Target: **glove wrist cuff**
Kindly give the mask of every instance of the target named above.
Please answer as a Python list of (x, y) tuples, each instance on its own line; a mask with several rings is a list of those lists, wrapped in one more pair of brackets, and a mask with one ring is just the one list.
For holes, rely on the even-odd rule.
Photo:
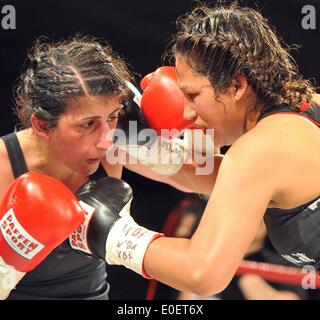
[[(145, 270), (144, 266), (142, 264), (142, 273), (141, 273), (144, 278), (150, 280), (154, 278), (152, 277), (148, 274), (147, 273)], [(150, 241), (149, 240), (148, 246), (149, 246), (151, 242), (152, 242), (158, 238), (162, 237), (165, 235), (162, 233), (157, 233), (157, 235), (156, 233)]]
[(131, 217), (123, 217), (118, 219), (112, 227), (109, 233), (106, 244), (106, 255), (105, 259), (108, 264), (113, 265), (123, 265), (128, 268), (145, 277), (150, 278), (143, 269), (143, 261), (147, 248), (151, 241), (163, 235), (159, 233), (151, 231), (138, 225)]

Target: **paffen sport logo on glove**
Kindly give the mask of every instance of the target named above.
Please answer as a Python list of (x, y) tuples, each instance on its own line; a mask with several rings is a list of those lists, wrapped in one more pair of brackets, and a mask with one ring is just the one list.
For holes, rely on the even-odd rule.
[(44, 248), (44, 245), (38, 241), (33, 237), (23, 228), (19, 222), (16, 217), (13, 209), (11, 208), (2, 218), (0, 221), (0, 229), (3, 237), (7, 244), (18, 254), (24, 258), (30, 260)]
[(69, 238), (69, 240), (70, 244), (73, 249), (80, 250), (89, 254), (92, 254), (92, 250), (91, 252), (88, 242), (88, 227), (96, 209), (87, 204), (82, 201), (79, 201), (79, 203), (83, 209), (85, 213), (85, 220), (83, 224), (77, 228)]

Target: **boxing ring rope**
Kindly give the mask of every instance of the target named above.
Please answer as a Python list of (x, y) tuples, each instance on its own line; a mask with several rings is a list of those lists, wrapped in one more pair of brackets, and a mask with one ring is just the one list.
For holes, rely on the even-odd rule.
[[(309, 271), (304, 271), (300, 268), (260, 262), (247, 260), (243, 260), (236, 271), (235, 275), (240, 276), (247, 274), (254, 274), (259, 276), (265, 280), (278, 283), (283, 283), (296, 286), (301, 286), (303, 282), (307, 279)], [(150, 282), (146, 296), (146, 300), (153, 300), (155, 295), (156, 290), (158, 281), (152, 279)], [(312, 274), (312, 282), (316, 288), (320, 288), (320, 278), (319, 274), (314, 271)]]
[(254, 274), (258, 275), (264, 279), (273, 282), (289, 284), (289, 285), (302, 286), (303, 282), (305, 282), (309, 275), (312, 279), (313, 284), (316, 288), (320, 288), (320, 278), (319, 274), (315, 270), (311, 271), (308, 269), (304, 270), (300, 268), (296, 267), (291, 267), (280, 265), (253, 261), (247, 260), (243, 260), (236, 271), (236, 275), (240, 276), (246, 274)]
[[(319, 273), (314, 270), (316, 269), (304, 269), (297, 267), (292, 267), (248, 260), (243, 260), (237, 269), (235, 275), (240, 276), (247, 274), (254, 274), (259, 276), (265, 280), (273, 282), (297, 286), (302, 286), (303, 283), (308, 282), (308, 276), (312, 282), (313, 288), (320, 288), (320, 278)], [(179, 222), (181, 215), (181, 210), (172, 211), (169, 215), (162, 232), (168, 236), (174, 234), (174, 231)], [(146, 300), (153, 300), (155, 296), (158, 283), (158, 280), (150, 280), (146, 295)]]

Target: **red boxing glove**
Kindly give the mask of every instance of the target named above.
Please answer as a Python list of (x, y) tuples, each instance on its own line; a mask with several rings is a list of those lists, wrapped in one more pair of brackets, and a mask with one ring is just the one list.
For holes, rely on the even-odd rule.
[[(75, 195), (61, 182), (54, 178), (34, 172), (30, 172), (18, 177), (9, 187), (0, 206), (0, 267), (4, 267), (13, 266), (17, 271), (19, 281), (25, 273), (32, 270), (55, 248), (60, 244), (75, 230), (84, 222), (84, 213)], [(10, 291), (3, 287), (1, 281), (2, 276), (0, 272), (0, 298), (5, 297)]]
[[(159, 68), (154, 72), (147, 75), (141, 80), (140, 85), (143, 91), (141, 102), (141, 107), (144, 115), (150, 127), (156, 130), (158, 134), (168, 138), (172, 138), (176, 137), (186, 128), (190, 127), (193, 122), (189, 120), (184, 119), (183, 115), (184, 109), (184, 99), (183, 94), (177, 85), (176, 67), (168, 66), (164, 66)], [(177, 129), (175, 134), (174, 132), (169, 136), (165, 133), (161, 133), (161, 129), (166, 129), (168, 130)]]
[[(200, 129), (199, 132), (193, 132), (186, 129), (193, 126), (193, 121), (187, 120), (183, 117), (184, 109), (184, 96), (177, 84), (176, 67), (164, 66), (147, 75), (142, 79), (140, 84), (143, 91), (142, 95), (131, 83), (127, 83), (133, 95), (127, 102), (124, 113), (118, 122), (118, 129), (121, 129), (115, 140), (119, 149), (124, 151), (130, 156), (129, 161), (136, 159), (142, 164), (161, 175), (173, 176), (180, 170), (184, 163), (192, 163), (193, 159), (192, 152), (200, 156), (195, 157), (202, 166), (208, 154), (211, 156), (214, 152), (213, 140), (211, 135), (208, 140), (206, 135)], [(116, 158), (112, 153), (109, 162), (112, 163)], [(179, 138), (184, 132), (184, 139)], [(130, 127), (132, 123), (136, 125)]]

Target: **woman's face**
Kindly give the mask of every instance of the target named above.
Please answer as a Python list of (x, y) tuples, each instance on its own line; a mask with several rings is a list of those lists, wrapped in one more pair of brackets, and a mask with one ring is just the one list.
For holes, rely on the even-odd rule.
[(214, 138), (215, 146), (219, 147), (231, 144), (243, 134), (243, 130), (245, 119), (245, 114), (244, 109), (239, 106), (235, 97), (234, 88), (230, 87), (225, 93), (221, 93), (217, 96), (209, 80), (205, 77), (193, 70), (183, 57), (178, 55), (176, 58), (176, 65), (178, 85), (184, 95), (184, 116), (186, 119), (195, 120), (195, 125), (205, 129), (214, 129)]
[(80, 174), (89, 175), (96, 171), (102, 158), (106, 156), (106, 152), (112, 145), (112, 137), (109, 130), (116, 128), (118, 115), (122, 108), (119, 96), (90, 96), (88, 97), (80, 97), (71, 99), (68, 103), (65, 113), (59, 119), (56, 127), (50, 130), (49, 135), (49, 140), (50, 148), (56, 157), (72, 170)]

